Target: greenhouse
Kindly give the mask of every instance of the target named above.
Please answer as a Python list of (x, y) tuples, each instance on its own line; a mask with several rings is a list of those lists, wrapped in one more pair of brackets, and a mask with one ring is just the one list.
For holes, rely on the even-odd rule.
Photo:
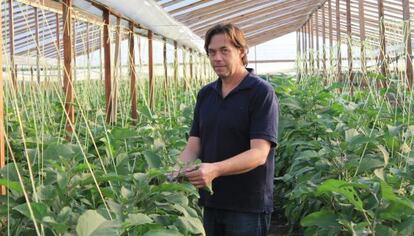
[(141, 235), (145, 236), (308, 235), (395, 235), (414, 236), (414, 107), (412, 54), (414, 1), (408, 0), (74, 0), (0, 0), (0, 62), (2, 69), (0, 76), (0, 235)]

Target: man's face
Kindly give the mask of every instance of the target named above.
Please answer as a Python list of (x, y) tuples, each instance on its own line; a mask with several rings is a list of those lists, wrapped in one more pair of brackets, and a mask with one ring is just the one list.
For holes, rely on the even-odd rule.
[(212, 38), (208, 47), (208, 55), (211, 63), (216, 73), (220, 78), (225, 79), (233, 75), (236, 71), (238, 67), (243, 66), (242, 59), (244, 52), (234, 46), (231, 42), (226, 36), (225, 34), (215, 34)]

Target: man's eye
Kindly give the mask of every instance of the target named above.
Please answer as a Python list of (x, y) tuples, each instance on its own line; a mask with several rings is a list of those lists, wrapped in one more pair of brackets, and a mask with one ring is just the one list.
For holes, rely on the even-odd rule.
[(226, 48), (222, 49), (221, 48), (221, 52), (224, 54), (226, 54), (230, 51)]

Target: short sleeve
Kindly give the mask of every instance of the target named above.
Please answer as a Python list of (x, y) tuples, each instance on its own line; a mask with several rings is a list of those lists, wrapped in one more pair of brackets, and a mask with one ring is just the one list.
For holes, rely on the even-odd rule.
[(190, 136), (200, 137), (199, 130), (199, 119), (200, 101), (200, 91), (197, 96), (197, 99), (196, 104), (194, 110), (193, 119), (191, 128), (190, 132)]
[(272, 147), (275, 147), (277, 143), (278, 132), (279, 106), (277, 97), (272, 87), (269, 85), (259, 89), (261, 90), (256, 92), (256, 96), (254, 96), (252, 105), (250, 125), (250, 139), (262, 139), (270, 141)]

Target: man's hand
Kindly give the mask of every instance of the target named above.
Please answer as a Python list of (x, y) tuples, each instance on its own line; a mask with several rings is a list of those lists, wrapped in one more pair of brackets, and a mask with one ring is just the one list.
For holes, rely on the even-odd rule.
[(199, 167), (200, 168), (194, 169), (196, 170), (187, 171), (185, 174), (188, 179), (196, 188), (200, 188), (209, 187), (211, 186), (213, 180), (219, 176), (218, 170), (217, 166), (213, 163), (201, 163)]

